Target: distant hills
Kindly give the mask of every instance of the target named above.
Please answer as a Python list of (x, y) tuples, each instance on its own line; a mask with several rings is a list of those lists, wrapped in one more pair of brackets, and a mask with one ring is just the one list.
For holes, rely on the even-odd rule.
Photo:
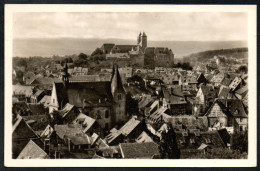
[(222, 56), (228, 59), (232, 58), (239, 59), (247, 59), (248, 57), (248, 48), (232, 48), (230, 49), (225, 49), (211, 50), (195, 53), (191, 54), (187, 56), (183, 57), (183, 62), (187, 62), (194, 63), (198, 62), (202, 63), (207, 62), (215, 56)]
[[(27, 38), (25, 39), (14, 39), (13, 44), (13, 56), (27, 57), (32, 56), (37, 56), (50, 57), (54, 55), (69, 55), (82, 53), (91, 54), (96, 48), (101, 46), (103, 43), (126, 44), (132, 44), (132, 45), (136, 44), (136, 40), (114, 39), (94, 39), (62, 38), (56, 39), (46, 38), (42, 39), (34, 38)], [(148, 47), (167, 47), (172, 49), (177, 59), (178, 58), (189, 55), (193, 53), (210, 50), (219, 49), (225, 49), (241, 47), (247, 47), (247, 41), (149, 41), (148, 37)]]

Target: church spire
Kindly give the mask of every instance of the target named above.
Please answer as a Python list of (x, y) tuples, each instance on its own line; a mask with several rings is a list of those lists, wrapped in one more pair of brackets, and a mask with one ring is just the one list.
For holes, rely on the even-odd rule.
[(62, 80), (65, 87), (66, 87), (69, 82), (69, 78), (68, 69), (67, 63), (65, 63), (62, 74)]
[(113, 67), (112, 77), (111, 82), (111, 92), (114, 97), (115, 91), (124, 91), (124, 90), (121, 79), (118, 69), (118, 66), (115, 64)]

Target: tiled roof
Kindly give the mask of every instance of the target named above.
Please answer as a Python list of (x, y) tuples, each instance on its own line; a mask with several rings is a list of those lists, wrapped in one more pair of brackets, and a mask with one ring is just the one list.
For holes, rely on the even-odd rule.
[(160, 154), (159, 151), (158, 145), (156, 143), (152, 142), (147, 142), (143, 143), (123, 143), (119, 144), (119, 145), (121, 152), (123, 158), (130, 159), (139, 159), (137, 158), (149, 159), (153, 158), (154, 155), (156, 155)]
[(241, 100), (237, 99), (216, 99), (214, 103), (211, 106), (205, 115), (206, 117), (210, 113), (212, 108), (215, 104), (216, 102), (219, 105), (223, 112), (224, 113), (228, 116), (239, 117), (247, 117), (247, 113), (246, 112), (243, 104)]
[(226, 107), (230, 114), (234, 117), (247, 117), (247, 114), (244, 108), (242, 101), (238, 99), (219, 99), (216, 101), (220, 101), (224, 107)]
[(82, 113), (80, 113), (74, 121), (74, 123), (79, 123), (79, 121), (83, 121), (82, 126), (83, 124), (84, 130), (82, 131), (86, 133), (91, 127), (92, 127), (96, 120)]
[(74, 145), (78, 145), (91, 144), (90, 139), (83, 131), (82, 127), (77, 124), (71, 124), (67, 125), (54, 125), (54, 129), (59, 137), (62, 139), (67, 138), (69, 138)]
[(91, 158), (94, 159), (105, 159), (105, 158), (96, 154), (93, 154), (95, 155)]
[(151, 96), (143, 96), (141, 100), (140, 100), (138, 104), (139, 108), (143, 108), (148, 104), (151, 102), (155, 101), (154, 100)]
[(119, 130), (124, 136), (126, 136), (132, 132), (140, 123), (140, 121), (133, 117), (129, 120), (129, 121), (122, 126)]
[(33, 91), (34, 87), (32, 86), (15, 85), (13, 85), (13, 95), (25, 95), (27, 97), (31, 97), (33, 95)]
[(227, 98), (231, 98), (232, 96), (233, 95), (229, 92), (231, 92), (231, 88), (222, 86), (221, 85), (218, 97), (219, 98), (223, 99), (224, 97), (224, 99)]
[[(51, 85), (55, 82), (61, 82), (61, 79), (59, 78), (43, 77), (38, 78), (34, 79), (34, 81), (32, 81), (30, 85)], [(37, 82), (34, 82), (35, 81)]]
[(109, 147), (103, 139), (99, 138), (96, 142), (95, 144), (99, 147)]
[(68, 103), (67, 103), (62, 110), (61, 114), (62, 112), (62, 118), (66, 117), (67, 114), (73, 109), (74, 105), (72, 105)]
[(44, 115), (45, 114), (49, 112), (44, 108), (43, 104), (28, 104), (29, 110), (31, 111), (32, 115)]
[(232, 81), (232, 78), (224, 78), (224, 80), (220, 83), (225, 86), (229, 86)]
[(38, 138), (38, 137), (34, 131), (25, 121), (20, 115), (17, 115), (17, 117), (14, 124), (13, 123), (12, 132), (12, 138), (23, 139)]
[(37, 90), (35, 94), (33, 95), (37, 97), (38, 96), (42, 94), (43, 92), (44, 94), (44, 90)]
[(99, 75), (75, 75), (77, 76), (73, 76), (69, 78), (69, 82), (93, 82), (100, 81)]
[(153, 142), (152, 138), (144, 131), (136, 138), (136, 142), (139, 143), (149, 142)]
[(249, 87), (245, 86), (239, 89), (235, 92), (237, 97), (241, 100), (241, 99), (245, 99), (244, 98), (248, 93), (248, 88)]
[(224, 78), (224, 74), (216, 74), (218, 75), (214, 75), (212, 79), (211, 78), (210, 82), (217, 83), (221, 83), (222, 82)]
[(216, 88), (212, 88), (214, 87), (202, 85), (201, 88), (202, 91), (204, 96), (207, 98), (205, 99), (212, 98), (213, 99), (217, 97), (218, 89)]
[(185, 104), (187, 103), (184, 97), (180, 97), (179, 95), (173, 94), (170, 93), (169, 90), (165, 90), (164, 88), (163, 92), (165, 100), (166, 98), (167, 103), (174, 104)]
[(136, 47), (136, 45), (115, 45), (112, 49), (112, 51), (117, 50), (118, 50), (122, 53), (127, 53), (133, 49), (137, 48)]
[(44, 104), (44, 106), (48, 105), (50, 103), (51, 97), (52, 96), (45, 95), (39, 102), (40, 104)]
[(111, 50), (115, 45), (116, 44), (108, 43), (104, 43), (101, 48), (103, 50), (107, 52), (108, 54)]
[(77, 107), (82, 107), (84, 100), (86, 106), (100, 105), (100, 106), (104, 105), (108, 106), (109, 105), (113, 102), (113, 98), (111, 92), (111, 86), (110, 82), (72, 82), (74, 83), (69, 83), (66, 92), (64, 85), (61, 83), (55, 83), (56, 90), (59, 104), (63, 101), (64, 105), (67, 103), (69, 103)]
[(108, 144), (112, 143), (112, 142), (121, 136), (127, 137), (141, 122), (134, 117), (132, 117), (129, 121), (122, 126), (119, 130), (117, 130), (113, 128), (110, 132), (110, 134), (106, 136), (106, 141), (107, 139)]
[(34, 143), (31, 139), (21, 152), (17, 158), (18, 159), (44, 159), (49, 158), (48, 154), (35, 143)]
[(29, 112), (29, 108), (26, 102), (16, 102), (13, 104), (13, 108), (14, 112), (15, 110), (19, 111), (19, 110), (23, 111), (27, 111), (28, 110)]
[(207, 117), (198, 117), (198, 118), (194, 116), (186, 115), (182, 115), (178, 116), (173, 116), (169, 118), (167, 118), (166, 122), (170, 123), (171, 124), (173, 128), (178, 129), (180, 128), (179, 125), (184, 125), (186, 127), (194, 126), (198, 129), (203, 130), (207, 130), (208, 126), (208, 122)]
[(181, 149), (202, 149), (208, 146), (211, 148), (227, 147), (227, 140), (226, 142), (227, 137), (222, 135), (223, 134), (218, 131), (212, 131), (200, 132), (196, 134), (187, 132), (184, 134), (184, 133), (180, 131), (181, 132), (176, 132), (176, 138), (178, 146)]

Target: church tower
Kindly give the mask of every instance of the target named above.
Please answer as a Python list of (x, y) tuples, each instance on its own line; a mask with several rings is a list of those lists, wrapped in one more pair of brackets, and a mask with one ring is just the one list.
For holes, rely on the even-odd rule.
[(144, 53), (145, 48), (146, 50), (147, 44), (147, 37), (144, 31), (141, 37), (141, 42), (142, 50)]
[(69, 80), (68, 67), (66, 62), (65, 65), (63, 69), (62, 76), (62, 81), (64, 85), (64, 87), (68, 87), (67, 86), (69, 82)]
[(112, 118), (111, 119), (112, 124), (118, 124), (123, 123), (127, 121), (126, 108), (126, 93), (123, 87), (123, 86), (120, 75), (118, 70), (118, 66), (114, 64), (113, 69), (113, 70), (111, 82), (111, 92), (114, 100), (113, 111), (114, 114)]

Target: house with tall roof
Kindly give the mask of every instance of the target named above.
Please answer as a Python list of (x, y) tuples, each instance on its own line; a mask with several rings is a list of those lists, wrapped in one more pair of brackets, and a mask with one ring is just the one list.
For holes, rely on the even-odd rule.
[(209, 126), (213, 126), (216, 122), (218, 122), (224, 127), (233, 127), (235, 132), (239, 132), (242, 131), (247, 130), (248, 120), (248, 116), (246, 112), (245, 108), (241, 100), (237, 99), (216, 99), (209, 109), (205, 115), (206, 116), (208, 117), (209, 125)]
[(211, 105), (214, 101), (218, 94), (218, 92), (219, 90), (213, 86), (205, 85), (201, 85), (198, 91), (196, 96), (198, 99), (198, 104), (201, 105), (202, 108), (201, 108), (203, 111)]
[(37, 145), (43, 146), (41, 145), (43, 145), (39, 138), (39, 137), (35, 132), (25, 121), (20, 115), (17, 115), (13, 114), (13, 118), (12, 135), (12, 154), (13, 158), (17, 158), (17, 157), (28, 143), (31, 139), (32, 140), (37, 143)]
[(120, 75), (118, 70), (118, 66), (114, 66), (111, 81), (87, 82), (70, 82), (69, 77), (67, 72), (68, 68), (66, 65), (62, 74), (62, 82), (58, 83), (53, 83), (53, 87), (51, 97), (51, 101), (49, 105), (49, 113), (51, 113), (55, 110), (61, 110), (68, 103), (75, 106), (77, 108), (83, 113), (97, 120), (98, 124), (105, 130), (108, 130), (118, 124), (123, 124), (128, 118), (126, 114), (126, 93), (123, 87)]

